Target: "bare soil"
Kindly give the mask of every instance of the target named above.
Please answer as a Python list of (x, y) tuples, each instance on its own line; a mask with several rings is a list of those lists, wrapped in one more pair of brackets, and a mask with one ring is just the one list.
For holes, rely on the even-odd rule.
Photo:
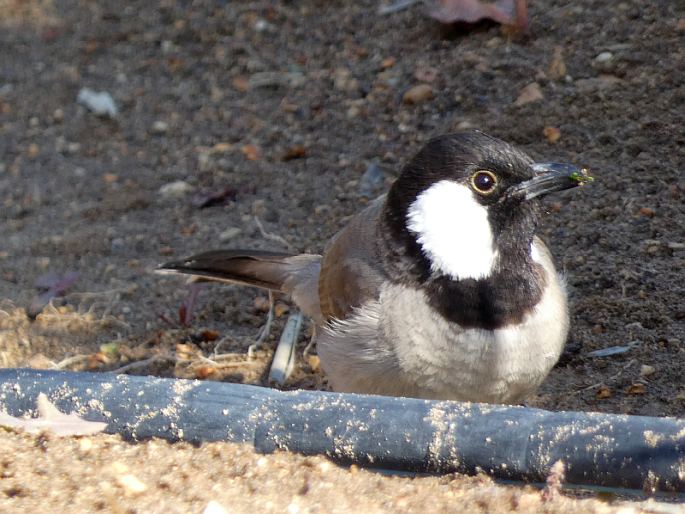
[[(177, 312), (189, 293), (182, 280), (151, 273), (159, 263), (212, 247), (240, 247), (317, 252), (346, 219), (369, 201), (364, 171), (376, 162), (384, 178), (370, 193), (381, 193), (397, 174), (403, 162), (432, 135), (474, 127), (521, 146), (537, 159), (577, 162), (589, 166), (596, 180), (591, 186), (550, 198), (541, 232), (567, 276), (573, 321), (567, 353), (529, 404), (536, 407), (682, 417), (685, 405), (685, 5), (679, 2), (541, 0), (530, 4), (531, 30), (527, 37), (511, 36), (493, 23), (443, 28), (424, 15), (419, 5), (385, 17), (377, 14), (378, 1), (334, 2), (297, 0), (280, 2), (0, 0), (0, 365), (134, 373), (264, 384), (273, 350), (289, 306), (287, 298), (277, 299), (277, 315), (265, 344), (250, 357), (247, 351), (266, 319), (267, 298), (258, 290), (221, 286), (203, 287), (189, 323), (181, 323)], [(483, 477), (400, 477), (338, 467), (323, 459), (282, 454), (261, 456), (234, 444), (170, 445), (156, 440), (132, 445), (113, 436), (64, 439), (7, 432), (0, 438), (0, 511), (202, 512), (213, 499), (229, 511), (418, 511), (482, 511), (617, 512), (620, 506), (602, 501), (545, 495), (530, 487), (500, 486)], [(38, 277), (78, 272), (79, 280), (32, 321), (25, 312), (38, 292)], [(116, 119), (100, 118), (75, 101), (82, 87), (110, 92), (120, 111)], [(315, 358), (301, 358), (288, 387), (326, 388)], [(522, 90), (535, 81), (543, 97), (527, 103), (519, 99)], [(431, 90), (410, 104), (403, 100), (406, 91), (425, 83)], [(611, 346), (630, 347), (625, 353), (595, 358), (588, 353)], [(659, 509), (653, 502), (620, 508)]]

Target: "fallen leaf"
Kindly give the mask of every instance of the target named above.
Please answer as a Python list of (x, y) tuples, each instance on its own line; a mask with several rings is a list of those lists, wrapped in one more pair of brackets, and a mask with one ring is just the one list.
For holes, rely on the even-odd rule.
[(561, 132), (558, 128), (550, 126), (546, 126), (543, 130), (543, 134), (550, 143), (555, 143), (559, 140), (561, 136)]
[(629, 385), (628, 391), (627, 391), (629, 395), (642, 395), (646, 393), (646, 386), (643, 384), (639, 383), (635, 383), (630, 386)]
[(248, 160), (253, 161), (259, 160), (260, 156), (259, 148), (257, 146), (250, 144), (242, 146), (241, 151)]
[(39, 414), (39, 418), (17, 418), (4, 413), (0, 413), (0, 426), (20, 429), (30, 433), (39, 433), (47, 430), (60, 437), (66, 436), (85, 435), (95, 434), (101, 432), (107, 427), (107, 423), (88, 421), (81, 418), (75, 414), (63, 414), (50, 402), (44, 393), (39, 393), (37, 400), (37, 406)]
[(238, 193), (238, 190), (232, 187), (227, 187), (217, 192), (213, 192), (199, 195), (192, 200), (192, 205), (197, 208), (201, 209), (221, 205), (231, 201), (235, 201)]
[(522, 0), (499, 0), (493, 3), (486, 3), (479, 0), (429, 0), (425, 2), (428, 16), (442, 23), (448, 24), (457, 22), (474, 23), (484, 19), (490, 19), (501, 24), (516, 26), (524, 30), (528, 26), (526, 2)]
[(600, 386), (596, 393), (596, 398), (599, 399), (606, 399), (611, 397), (612, 395), (611, 389), (607, 386), (604, 385)]
[(639, 214), (643, 216), (651, 218), (652, 217), (654, 217), (655, 213), (656, 212), (652, 209), (648, 207), (643, 207), (639, 209)]
[(220, 337), (220, 333), (216, 331), (212, 330), (203, 330), (201, 333), (202, 340), (211, 342), (216, 340)]
[(544, 97), (540, 85), (536, 82), (534, 82), (521, 89), (519, 95), (514, 104), (516, 106), (521, 106), (537, 101), (542, 100)]
[(250, 86), (248, 77), (243, 76), (239, 76), (232, 79), (232, 84), (233, 88), (240, 92), (246, 92)]
[(62, 275), (52, 273), (39, 277), (35, 283), (35, 288), (45, 291), (33, 298), (30, 305), (26, 310), (28, 318), (35, 318), (53, 298), (64, 295), (69, 288), (76, 282), (79, 277), (79, 273), (75, 272), (68, 272)]
[(395, 65), (396, 61), (396, 58), (392, 57), (388, 57), (388, 58), (383, 59), (381, 63), (381, 68), (384, 69), (390, 68)]
[(288, 161), (300, 158), (306, 157), (307, 151), (305, 147), (301, 145), (295, 145), (286, 150), (282, 157), (282, 161)]
[(555, 47), (553, 54), (552, 60), (549, 66), (549, 74), (552, 79), (558, 80), (564, 78), (567, 74), (567, 68), (563, 56), (563, 51), (562, 47)]

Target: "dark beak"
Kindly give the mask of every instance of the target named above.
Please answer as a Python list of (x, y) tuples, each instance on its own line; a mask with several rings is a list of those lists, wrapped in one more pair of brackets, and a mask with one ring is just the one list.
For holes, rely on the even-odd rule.
[(587, 169), (564, 163), (533, 163), (531, 167), (536, 176), (512, 187), (508, 191), (506, 197), (527, 201), (537, 197), (583, 185), (593, 180), (593, 177), (589, 176)]

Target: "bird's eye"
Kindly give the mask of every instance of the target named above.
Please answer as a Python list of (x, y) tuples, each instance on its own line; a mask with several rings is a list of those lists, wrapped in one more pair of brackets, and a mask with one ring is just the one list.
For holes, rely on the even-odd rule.
[(473, 174), (470, 179), (470, 183), (473, 189), (480, 194), (487, 195), (493, 192), (497, 185), (497, 178), (495, 174), (486, 170), (480, 170)]

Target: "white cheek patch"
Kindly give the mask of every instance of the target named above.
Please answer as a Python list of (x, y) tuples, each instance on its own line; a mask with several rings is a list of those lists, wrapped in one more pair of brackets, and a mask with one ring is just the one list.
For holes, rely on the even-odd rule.
[(426, 256), (430, 260), (432, 270), (441, 272), (455, 279), (480, 279), (488, 277), (492, 271), (497, 256), (486, 208), (477, 202), (469, 188), (448, 180), (444, 180), (436, 183), (421, 193), (411, 205), (407, 215), (407, 228), (417, 235), (417, 240)]

